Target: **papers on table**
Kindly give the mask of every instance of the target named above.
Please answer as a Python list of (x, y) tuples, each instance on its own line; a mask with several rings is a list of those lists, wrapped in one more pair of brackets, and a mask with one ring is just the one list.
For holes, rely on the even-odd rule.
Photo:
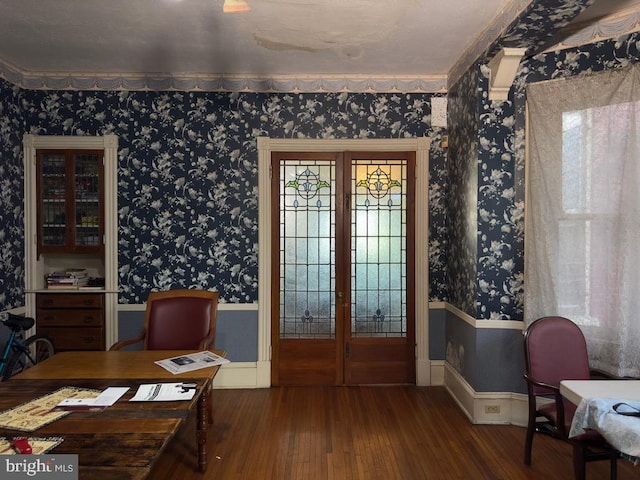
[(144, 384), (140, 385), (134, 397), (129, 400), (132, 401), (172, 401), (189, 400), (193, 398), (196, 390), (196, 384), (176, 383), (160, 383), (158, 384)]
[(173, 374), (177, 374), (196, 370), (222, 364), (228, 363), (230, 361), (209, 351), (201, 351), (201, 352), (173, 357), (155, 362), (157, 364)]
[(98, 411), (112, 405), (128, 391), (130, 387), (110, 387), (101, 392), (96, 398), (70, 398), (64, 399), (57, 404), (56, 409), (63, 410), (79, 410)]

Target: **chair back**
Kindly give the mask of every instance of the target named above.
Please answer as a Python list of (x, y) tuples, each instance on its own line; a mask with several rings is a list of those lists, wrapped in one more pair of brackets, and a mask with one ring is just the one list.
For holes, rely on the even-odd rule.
[(144, 342), (144, 349), (151, 350), (177, 350), (208, 349), (214, 346), (218, 299), (219, 293), (201, 290), (178, 289), (159, 292), (151, 292), (148, 297), (145, 318), (146, 336)]
[[(561, 380), (581, 380), (590, 378), (590, 372), (586, 341), (580, 328), (572, 321), (563, 317), (551, 316), (540, 318), (531, 323), (525, 332), (525, 369), (529, 377), (537, 381), (558, 387)], [(547, 389), (528, 383), (534, 395), (540, 395), (552, 393)]]

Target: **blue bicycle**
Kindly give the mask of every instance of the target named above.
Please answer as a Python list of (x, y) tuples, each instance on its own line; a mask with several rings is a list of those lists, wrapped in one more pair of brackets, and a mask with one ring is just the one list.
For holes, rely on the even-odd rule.
[(31, 328), (35, 322), (33, 318), (2, 312), (0, 315), (0, 322), (10, 329), (10, 335), (8, 339), (2, 356), (0, 360), (0, 377), (4, 382), (12, 376), (54, 355), (55, 349), (52, 340), (44, 335), (33, 335), (23, 340), (21, 333)]

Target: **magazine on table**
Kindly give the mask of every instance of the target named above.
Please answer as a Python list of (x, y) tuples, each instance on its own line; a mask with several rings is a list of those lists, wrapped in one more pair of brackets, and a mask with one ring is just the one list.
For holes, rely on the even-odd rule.
[(196, 370), (222, 364), (230, 363), (230, 361), (210, 351), (202, 351), (200, 352), (178, 356), (156, 361), (154, 362), (173, 374), (177, 374)]

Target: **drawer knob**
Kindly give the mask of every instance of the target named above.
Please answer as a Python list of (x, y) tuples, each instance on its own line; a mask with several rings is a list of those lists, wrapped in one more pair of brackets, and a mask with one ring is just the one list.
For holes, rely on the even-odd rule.
[(87, 323), (92, 323), (95, 317), (88, 315), (84, 317), (84, 322)]
[(95, 342), (96, 338), (95, 336), (86, 336), (85, 338), (84, 336), (85, 343), (90, 344)]

